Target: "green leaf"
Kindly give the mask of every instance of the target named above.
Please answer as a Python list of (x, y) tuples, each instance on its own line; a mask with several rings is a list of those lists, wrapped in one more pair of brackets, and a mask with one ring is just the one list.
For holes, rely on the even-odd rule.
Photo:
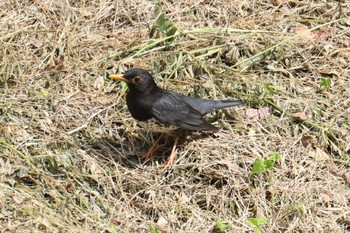
[(273, 167), (276, 161), (280, 159), (281, 157), (279, 153), (275, 152), (273, 152), (268, 158), (265, 162), (265, 167), (268, 169)]
[(162, 32), (166, 32), (168, 28), (170, 28), (172, 26), (172, 22), (171, 21), (167, 19), (163, 24), (159, 26), (159, 30)]
[(158, 28), (162, 25), (163, 25), (166, 20), (166, 17), (164, 13), (163, 13), (159, 15), (155, 23)]
[(267, 221), (265, 217), (261, 217), (263, 218), (249, 218), (247, 219), (248, 225), (251, 227), (256, 229), (254, 230), (258, 233), (262, 232), (261, 231), (259, 227), (259, 225), (267, 224), (266, 223)]
[(268, 160), (264, 161), (265, 168), (268, 169), (273, 167), (275, 163), (275, 161), (273, 160)]
[(298, 205), (298, 209), (301, 214), (305, 214), (306, 210), (305, 209), (305, 205), (301, 203), (301, 204)]
[(254, 162), (253, 164), (252, 171), (253, 174), (256, 174), (264, 172), (266, 170), (265, 161), (262, 159), (261, 158), (257, 158)]
[(273, 160), (276, 161), (280, 159), (281, 157), (281, 155), (279, 153), (275, 152), (271, 153), (271, 154), (268, 158), (269, 160)]
[(331, 81), (331, 79), (329, 78), (323, 78), (320, 82), (320, 89), (323, 90), (329, 87), (330, 87)]
[(223, 233), (227, 230), (231, 228), (231, 226), (230, 225), (219, 220), (217, 220), (215, 224), (215, 230), (221, 233)]
[(42, 90), (41, 93), (42, 95), (47, 96), (49, 95), (49, 92), (46, 90)]
[(266, 224), (267, 220), (265, 217), (260, 217), (262, 218), (258, 218), (258, 225), (261, 225)]
[[(156, 12), (157, 16), (157, 17), (153, 26), (150, 31), (150, 38), (154, 37), (153, 36), (157, 37), (159, 36), (159, 32), (161, 33), (165, 33), (166, 36), (173, 36), (178, 30), (178, 29), (172, 20), (168, 17), (164, 11), (163, 13), (161, 8), (157, 8)], [(173, 40), (175, 38), (169, 38), (169, 41)]]
[(156, 227), (156, 225), (155, 227), (152, 223), (150, 226), (149, 224), (150, 232), (153, 233), (159, 233), (158, 229)]
[(248, 218), (248, 224), (250, 227), (254, 227), (254, 228), (258, 227), (258, 219), (254, 218)]
[(174, 26), (173, 26), (167, 31), (166, 35), (168, 36), (172, 36), (177, 32), (177, 28)]

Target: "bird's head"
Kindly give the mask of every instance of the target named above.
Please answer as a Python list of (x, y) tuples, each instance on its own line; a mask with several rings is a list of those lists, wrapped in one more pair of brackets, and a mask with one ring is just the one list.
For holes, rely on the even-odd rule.
[(153, 78), (149, 72), (143, 69), (137, 68), (132, 68), (128, 70), (122, 75), (111, 75), (108, 77), (114, 80), (119, 80), (123, 81), (127, 83), (130, 90), (131, 91), (135, 91), (143, 93), (149, 93), (157, 86)]

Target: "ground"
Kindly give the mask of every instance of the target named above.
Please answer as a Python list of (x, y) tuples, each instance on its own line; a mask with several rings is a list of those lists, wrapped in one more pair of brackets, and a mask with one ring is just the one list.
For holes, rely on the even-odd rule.
[[(253, 1), (242, 0), (220, 1), (210, 0), (148, 1), (23, 1), (19, 0), (0, 3), (0, 191), (0, 232), (272, 232), (347, 232), (350, 228), (350, 49), (350, 1), (301, 1), (297, 0)], [(214, 99), (242, 99), (246, 105), (208, 114), (207, 119), (221, 129), (216, 135), (193, 133), (180, 143), (174, 165), (165, 169), (160, 164), (166, 160), (173, 139), (168, 136), (154, 160), (146, 163), (140, 160), (157, 136), (138, 128), (128, 112), (125, 103), (126, 85), (107, 79), (108, 74), (122, 72), (131, 67), (142, 67), (152, 72), (159, 86), (192, 96)]]

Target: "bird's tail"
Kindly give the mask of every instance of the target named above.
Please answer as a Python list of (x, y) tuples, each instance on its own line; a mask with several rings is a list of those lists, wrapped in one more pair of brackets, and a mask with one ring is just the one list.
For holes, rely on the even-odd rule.
[(212, 106), (213, 107), (206, 112), (207, 114), (208, 112), (220, 109), (236, 106), (244, 105), (244, 102), (240, 100), (225, 100), (223, 101), (212, 101), (215, 102), (211, 104)]
[(209, 100), (200, 99), (189, 97), (188, 97), (184, 99), (187, 103), (197, 110), (203, 115), (216, 110), (231, 107), (235, 106), (244, 105), (244, 102), (240, 100), (222, 100), (224, 101), (218, 100), (219, 101)]

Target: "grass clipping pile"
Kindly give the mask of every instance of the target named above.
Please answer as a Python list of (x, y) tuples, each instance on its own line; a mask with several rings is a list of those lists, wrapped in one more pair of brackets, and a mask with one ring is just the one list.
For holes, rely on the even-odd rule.
[[(350, 228), (349, 152), (350, 64), (349, 1), (260, 1), (256, 2), (236, 0), (230, 1), (164, 1), (160, 4), (153, 1), (42, 1), (1, 1), (0, 6), (0, 88), (0, 232), (242, 232), (246, 231), (281, 232), (344, 232)], [(222, 129), (218, 139), (211, 136), (184, 141), (178, 149), (178, 156), (175, 165), (163, 172), (159, 165), (170, 151), (158, 154), (154, 161), (144, 164), (138, 160), (153, 143), (152, 135), (139, 129), (128, 112), (125, 103), (126, 86), (104, 78), (107, 73), (120, 72), (132, 66), (141, 67), (152, 71), (160, 86), (193, 96), (215, 99), (244, 99), (246, 106), (217, 112), (207, 117)]]

